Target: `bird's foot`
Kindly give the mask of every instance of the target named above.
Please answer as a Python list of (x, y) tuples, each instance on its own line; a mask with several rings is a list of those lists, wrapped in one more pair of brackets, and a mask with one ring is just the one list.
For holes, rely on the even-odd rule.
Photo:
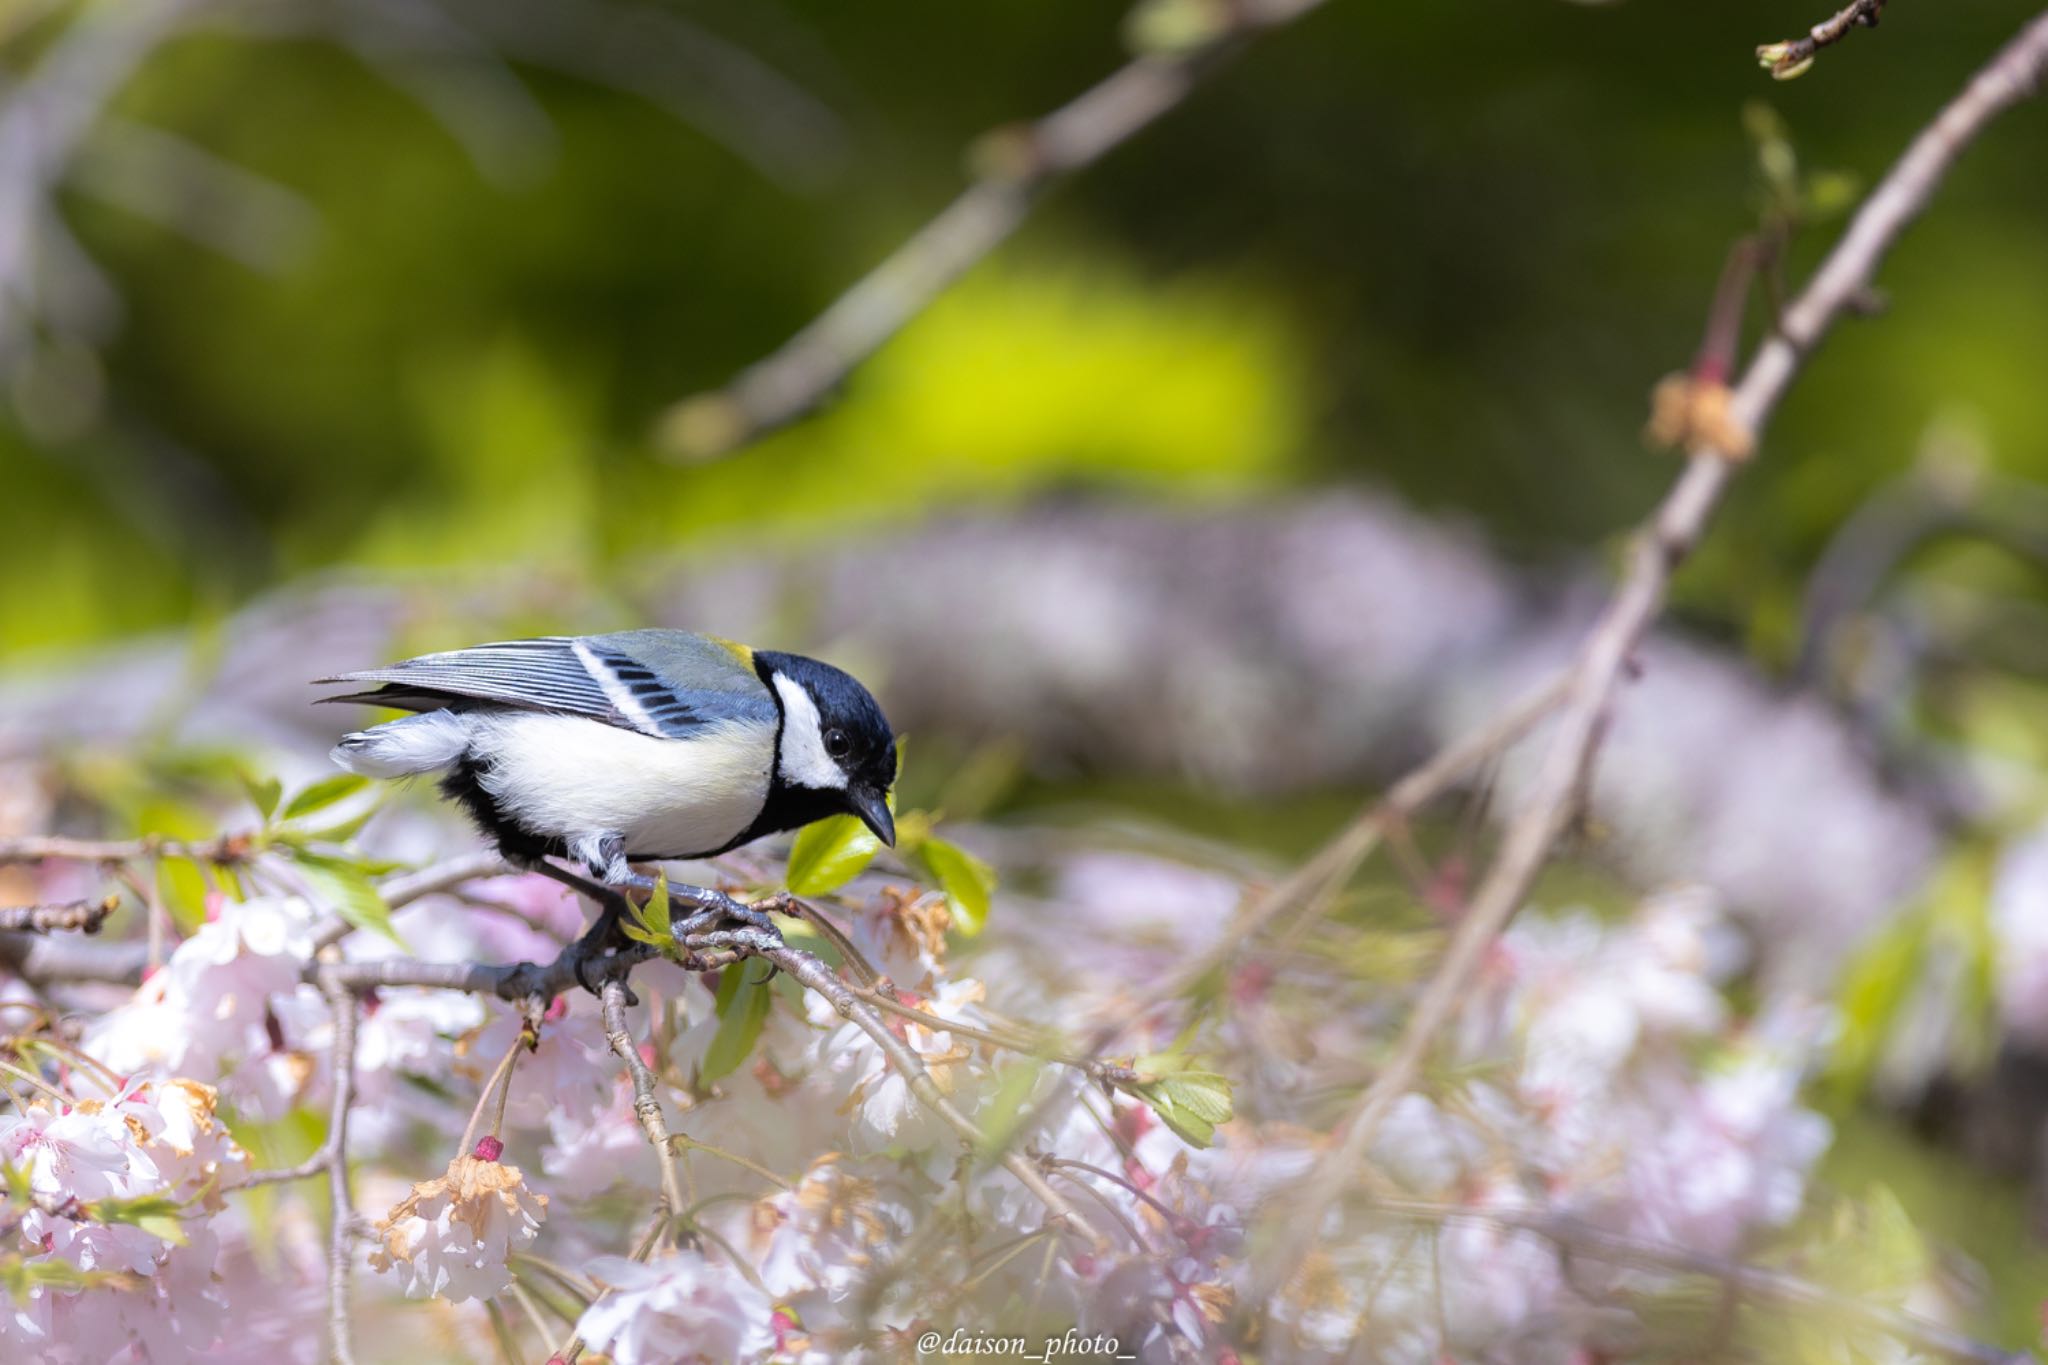
[[(714, 889), (670, 883), (668, 889), (672, 902), (691, 907), (691, 913), (675, 922), (678, 934), (716, 927), (722, 921), (736, 921), (747, 926), (780, 937), (780, 931), (767, 911)], [(657, 885), (654, 879), (632, 873), (619, 884), (652, 894)]]

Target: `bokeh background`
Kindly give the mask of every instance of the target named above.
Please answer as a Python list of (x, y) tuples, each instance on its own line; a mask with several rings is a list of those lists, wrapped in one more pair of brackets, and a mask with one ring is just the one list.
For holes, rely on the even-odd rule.
[[(1904, 0), (1794, 83), (1772, 84), (1749, 54), (1824, 17), (1798, 3), (1333, 3), (1260, 40), (1160, 124), (1050, 194), (1023, 229), (858, 370), (822, 412), (715, 461), (674, 449), (663, 415), (774, 349), (960, 190), (981, 134), (1056, 107), (1130, 56), (1120, 9), (1087, 3), (589, 3), (567, 0), (67, 4), (8, 0), (0, 20), (0, 750), (12, 755), (259, 745), (282, 770), (312, 774), (339, 718), (307, 713), (303, 680), (324, 668), (497, 634), (673, 622), (835, 651), (872, 677), (919, 747), (919, 795), (998, 829), (1138, 828), (1271, 870), (1313, 847), (1387, 774), (1484, 713), (1567, 647), (1621, 535), (1675, 473), (1640, 437), (1651, 385), (1690, 358), (1727, 245), (1758, 222), (1760, 131), (1833, 201), (1868, 183), (2032, 8), (2009, 0)], [(1543, 894), (1615, 911), (1647, 885), (1704, 879), (1767, 946), (1755, 982), (1793, 981), (1846, 1011), (1810, 1095), (1836, 1122), (1824, 1178), (1856, 1189), (1878, 1180), (1988, 1284), (1999, 1336), (2027, 1345), (2048, 1280), (2039, 1192), (2048, 1031), (2048, 868), (2035, 829), (2048, 804), (2048, 595), (2048, 113), (2024, 106), (1973, 150), (1884, 267), (1877, 316), (1845, 322), (1798, 384), (1693, 565), (1616, 735), (1591, 819)], [(1796, 236), (1786, 272), (1796, 282), (1840, 226), (1820, 212)], [(1448, 859), (1482, 826), (1469, 802), (1421, 837)], [(134, 800), (130, 823), (176, 822), (175, 802)]]
[[(2026, 7), (1966, 0), (1931, 16), (1900, 10), (1836, 80), (1760, 84), (1749, 47), (1810, 21), (1783, 3), (1328, 7), (1254, 50), (1177, 114), (1053, 197), (1023, 234), (853, 382), (836, 412), (708, 469), (665, 463), (652, 440), (665, 404), (721, 382), (785, 338), (954, 193), (977, 135), (1060, 104), (1120, 59), (1119, 14), (1093, 5), (358, 5), (299, 3), (250, 9), (253, 33), (190, 19), (155, 42), (39, 196), (9, 184), (10, 216), (56, 215), (91, 268), (41, 231), (10, 266), (7, 583), (0, 638), (11, 653), (88, 642), (229, 609), (264, 587), (328, 566), (531, 565), (601, 583), (636, 553), (916, 520), (961, 505), (1072, 493), (1176, 497), (1364, 483), (1464, 517), (1531, 560), (1585, 553), (1641, 510), (1669, 472), (1636, 439), (1647, 387), (1691, 352), (1725, 245), (1754, 221), (1755, 171), (1743, 106), (1768, 100), (1810, 164), (1871, 179)], [(1886, 271), (1899, 323), (1848, 328), (1792, 400), (1686, 593), (1698, 617), (1781, 653), (1791, 604), (1825, 537), (1869, 490), (1911, 465), (1927, 425), (1949, 412), (1970, 423), (1994, 468), (2043, 473), (2040, 126), (2025, 115), (1971, 157)], [(11, 4), (11, 79), (28, 77), (74, 7)]]

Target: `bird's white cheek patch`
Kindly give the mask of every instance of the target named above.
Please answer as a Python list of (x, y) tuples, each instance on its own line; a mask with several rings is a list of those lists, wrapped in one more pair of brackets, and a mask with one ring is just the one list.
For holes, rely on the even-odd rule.
[(843, 789), (847, 784), (846, 775), (825, 750), (820, 716), (810, 695), (793, 679), (779, 673), (774, 675), (773, 682), (783, 704), (784, 718), (778, 754), (778, 770), (784, 781), (791, 785), (817, 789)]

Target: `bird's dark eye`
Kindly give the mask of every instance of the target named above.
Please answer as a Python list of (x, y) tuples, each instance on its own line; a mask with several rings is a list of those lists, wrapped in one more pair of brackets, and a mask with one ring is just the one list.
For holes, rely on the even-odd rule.
[(823, 744), (828, 755), (835, 759), (844, 758), (850, 751), (852, 746), (850, 738), (844, 730), (837, 728), (826, 729), (823, 735)]

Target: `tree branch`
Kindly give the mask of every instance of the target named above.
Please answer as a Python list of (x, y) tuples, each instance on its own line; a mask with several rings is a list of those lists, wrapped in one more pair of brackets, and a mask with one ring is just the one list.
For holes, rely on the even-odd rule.
[(1759, 46), (1756, 51), (1759, 62), (1778, 81), (1793, 79), (1809, 69), (1820, 49), (1842, 41), (1854, 27), (1877, 27), (1886, 0), (1854, 0), (1835, 15), (1810, 28), (1807, 37)]
[(981, 176), (949, 205), (774, 353), (747, 368), (723, 389), (687, 398), (671, 408), (661, 421), (662, 442), (685, 458), (706, 459), (721, 455), (810, 412), (857, 366), (1019, 227), (1047, 186), (1064, 176), (1082, 171), (1181, 103), (1196, 86), (1261, 30), (1279, 27), (1318, 7), (1324, 0), (1237, 0), (1213, 7), (1213, 28), (1184, 38), (1167, 51), (1147, 51), (1061, 108), (1031, 123), (998, 131), (981, 142)]
[(90, 840), (51, 836), (34, 836), (0, 839), (0, 865), (25, 862), (58, 861), (114, 863), (162, 857), (180, 857), (202, 862), (233, 863), (245, 861), (252, 850), (252, 838), (248, 834), (235, 834), (204, 841), (184, 841), (153, 835), (127, 840)]
[(97, 933), (108, 916), (118, 907), (119, 898), (111, 895), (96, 901), (82, 901), (59, 904), (0, 907), (0, 931), (35, 934), (63, 931), (77, 931), (88, 935)]
[[(1577, 807), (1631, 653), (1661, 609), (1669, 580), (1705, 529), (1736, 468), (1724, 452), (1709, 449), (1691, 456), (1678, 480), (1635, 538), (1624, 577), (1564, 676), (1568, 697), (1527, 803), (1508, 826), (1499, 854), (1480, 883), (1435, 976), (1422, 994), (1387, 1063), (1337, 1128), (1338, 1139), (1302, 1184), (1304, 1208), (1318, 1207), (1343, 1191), (1388, 1110), (1416, 1081), (1427, 1053), (1469, 992), (1483, 955), (1519, 907)], [(1958, 155), (1994, 117), (2032, 92), (2048, 62), (2048, 12), (2043, 12), (2000, 51), (1914, 141), (1869, 198), (1774, 333), (1764, 341), (1732, 395), (1732, 416), (1745, 431), (1760, 432), (1813, 347), (1866, 287), (1889, 248), (1926, 203)], [(1285, 1279), (1307, 1249), (1318, 1220), (1299, 1216), (1286, 1224), (1284, 1253), (1271, 1257), (1262, 1280), (1268, 1287)]]

